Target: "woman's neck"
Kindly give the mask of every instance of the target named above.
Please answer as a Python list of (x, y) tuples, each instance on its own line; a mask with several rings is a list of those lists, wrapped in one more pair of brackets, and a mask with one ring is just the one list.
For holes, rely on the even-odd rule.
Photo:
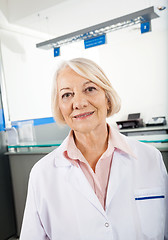
[(101, 156), (106, 150), (108, 145), (108, 128), (107, 124), (105, 124), (100, 127), (88, 133), (84, 133), (74, 132), (74, 137), (77, 148), (79, 149), (94, 171), (95, 171), (95, 167), (97, 162)]

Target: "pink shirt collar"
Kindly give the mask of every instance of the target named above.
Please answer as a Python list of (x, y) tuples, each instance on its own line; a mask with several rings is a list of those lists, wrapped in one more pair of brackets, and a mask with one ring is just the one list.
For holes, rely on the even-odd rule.
[[(109, 129), (109, 134), (108, 147), (107, 149), (101, 157), (101, 158), (108, 157), (113, 153), (116, 149), (125, 153), (135, 158), (136, 158), (132, 150), (124, 138), (125, 137), (121, 134), (120, 134), (118, 130), (108, 125)], [(79, 160), (85, 163), (87, 163), (86, 159), (84, 157), (80, 151), (76, 146), (75, 141), (74, 143), (73, 131), (71, 130), (68, 137), (67, 142), (64, 153), (64, 156), (71, 161), (74, 165), (78, 167), (78, 164), (76, 160)]]

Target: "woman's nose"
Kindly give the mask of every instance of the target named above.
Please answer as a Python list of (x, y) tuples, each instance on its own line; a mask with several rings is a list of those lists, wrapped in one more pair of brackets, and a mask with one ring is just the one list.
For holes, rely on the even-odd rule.
[(74, 93), (73, 102), (73, 109), (82, 109), (88, 106), (88, 102), (85, 95), (84, 97), (84, 94), (80, 93), (79, 93), (75, 94)]

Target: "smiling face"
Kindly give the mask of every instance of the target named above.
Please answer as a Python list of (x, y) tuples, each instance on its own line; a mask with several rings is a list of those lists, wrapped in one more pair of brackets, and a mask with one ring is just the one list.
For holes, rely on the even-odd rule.
[(77, 132), (86, 133), (97, 129), (105, 126), (106, 124), (107, 109), (108, 107), (107, 101), (104, 90), (100, 87), (94, 83), (83, 77), (79, 75), (74, 71), (68, 67), (67, 67), (59, 73), (57, 80), (58, 102), (59, 107), (62, 114), (67, 124), (72, 129)]

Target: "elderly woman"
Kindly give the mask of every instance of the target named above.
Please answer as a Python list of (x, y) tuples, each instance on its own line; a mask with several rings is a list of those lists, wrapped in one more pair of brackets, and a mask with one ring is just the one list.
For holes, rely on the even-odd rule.
[(119, 240), (163, 240), (167, 235), (166, 214), (166, 204), (167, 198), (166, 194), (167, 174), (160, 152), (155, 148), (126, 137), (122, 135), (115, 129), (110, 126), (106, 123), (106, 117), (111, 116), (119, 111), (120, 107), (120, 101), (118, 96), (107, 77), (101, 68), (91, 60), (82, 58), (78, 58), (63, 63), (57, 72), (55, 77), (52, 97), (53, 113), (57, 122), (67, 124), (71, 129), (69, 135), (59, 147), (39, 161), (32, 169), (30, 176), (27, 200), (21, 234), (21, 240)]

